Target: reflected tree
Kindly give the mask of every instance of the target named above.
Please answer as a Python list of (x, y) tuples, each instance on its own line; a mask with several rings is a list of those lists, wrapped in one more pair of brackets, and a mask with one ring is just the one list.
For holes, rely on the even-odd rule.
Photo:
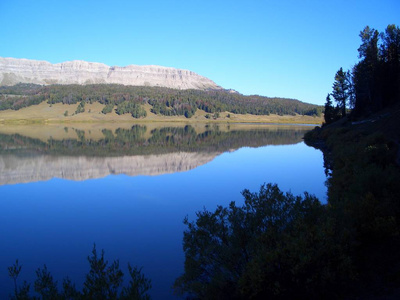
[[(149, 300), (150, 297), (148, 293), (151, 288), (151, 280), (147, 279), (142, 272), (142, 268), (133, 267), (128, 263), (128, 267), (130, 278), (127, 286), (122, 287), (124, 275), (119, 266), (119, 261), (115, 260), (110, 265), (104, 257), (104, 250), (102, 250), (100, 256), (97, 252), (95, 244), (92, 251), (92, 255), (88, 257), (90, 268), (89, 272), (83, 285), (83, 292), (78, 291), (69, 278), (64, 278), (61, 291), (58, 290), (58, 285), (51, 274), (48, 270), (46, 265), (42, 268), (37, 269), (36, 274), (36, 279), (34, 283), (34, 290), (40, 297), (39, 299), (48, 300), (55, 300), (60, 299), (64, 300), (71, 299), (78, 299), (82, 300), (89, 299), (120, 299)], [(30, 295), (30, 284), (24, 281), (21, 287), (18, 286), (17, 280), (22, 268), (17, 259), (14, 264), (8, 268), (8, 272), (14, 283), (14, 295), (10, 295), (10, 299), (25, 300), (38, 299)]]

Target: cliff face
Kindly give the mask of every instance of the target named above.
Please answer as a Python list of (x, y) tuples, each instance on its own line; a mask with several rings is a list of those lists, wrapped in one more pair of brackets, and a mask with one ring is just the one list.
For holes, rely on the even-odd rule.
[(94, 63), (83, 61), (72, 61), (55, 64), (52, 64), (46, 61), (40, 61), (24, 59), (6, 58), (0, 57), (0, 85), (13, 85), (20, 82), (25, 83), (32, 83), (45, 85), (52, 84), (118, 84), (140, 86), (158, 86), (179, 89), (222, 89), (211, 80), (207, 78), (190, 71), (160, 66), (143, 66), (131, 65), (124, 67), (113, 66), (111, 67), (101, 63)]

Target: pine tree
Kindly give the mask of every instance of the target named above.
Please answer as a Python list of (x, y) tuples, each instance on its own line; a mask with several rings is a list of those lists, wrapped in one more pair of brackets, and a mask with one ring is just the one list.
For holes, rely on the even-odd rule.
[(347, 102), (350, 96), (349, 74), (348, 72), (344, 72), (342, 68), (340, 68), (337, 72), (335, 76), (335, 82), (334, 80), (332, 95), (337, 103), (341, 110), (342, 116), (343, 118), (346, 114), (346, 108)]
[(335, 110), (332, 104), (332, 101), (330, 97), (330, 94), (328, 94), (326, 98), (326, 102), (324, 108), (324, 116), (325, 124), (329, 124), (333, 122), (334, 120), (334, 112)]

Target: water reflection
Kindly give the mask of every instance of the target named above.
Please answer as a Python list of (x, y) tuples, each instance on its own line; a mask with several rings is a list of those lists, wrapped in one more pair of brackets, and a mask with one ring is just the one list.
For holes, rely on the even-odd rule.
[[(32, 283), (35, 279), (35, 271), (45, 263), (58, 283), (67, 275), (81, 290), (85, 275), (88, 271), (86, 258), (95, 242), (99, 249), (105, 249), (107, 258), (111, 260), (118, 258), (125, 274), (127, 262), (143, 267), (144, 274), (152, 280), (152, 299), (175, 299), (171, 291), (171, 285), (183, 271), (182, 234), (185, 228), (181, 220), (187, 215), (192, 221), (196, 212), (205, 208), (213, 211), (217, 205), (228, 206), (230, 201), (235, 201), (239, 206), (243, 198), (240, 193), (245, 187), (255, 192), (263, 182), (277, 183), (283, 191), (292, 191), (295, 195), (307, 191), (323, 199), (326, 192), (321, 152), (307, 146), (301, 142), (304, 134), (311, 127), (299, 126), (266, 126), (240, 125), (224, 126), (147, 124), (143, 125), (113, 124), (106, 126), (95, 124), (76, 124), (44, 126), (0, 126), (0, 242), (0, 299), (7, 299), (13, 288), (12, 281), (7, 275), (7, 268), (18, 258), (23, 266), (20, 282), (26, 280)], [(170, 173), (162, 176), (135, 176), (140, 175), (156, 175)]]
[(31, 182), (48, 180), (54, 177), (75, 180), (82, 180), (105, 177), (111, 174), (125, 174), (130, 176), (145, 175), (157, 175), (187, 171), (209, 162), (222, 153), (236, 150), (243, 147), (257, 147), (267, 145), (280, 145), (295, 144), (301, 141), (304, 134), (310, 128), (303, 126), (261, 126), (197, 125), (193, 126), (187, 125), (176, 126), (134, 125), (129, 128), (119, 127), (109, 128), (66, 126), (39, 126), (27, 127), (23, 126), (7, 127), (0, 127), (0, 185)]

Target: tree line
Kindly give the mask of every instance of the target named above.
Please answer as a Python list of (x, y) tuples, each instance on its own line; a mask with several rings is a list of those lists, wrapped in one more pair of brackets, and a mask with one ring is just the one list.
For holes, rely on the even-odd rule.
[(58, 85), (42, 86), (30, 84), (18, 84), (14, 86), (0, 87), (0, 110), (11, 109), (16, 110), (45, 101), (50, 104), (60, 103), (67, 104), (86, 103), (98, 102), (105, 105), (102, 113), (107, 114), (115, 110), (118, 114), (131, 113), (134, 118), (144, 117), (146, 113), (142, 106), (146, 103), (151, 104), (151, 111), (156, 114), (168, 116), (180, 115), (190, 119), (199, 108), (209, 113), (217, 113), (226, 111), (231, 113), (261, 115), (275, 114), (284, 115), (314, 115), (319, 116), (322, 112), (323, 107), (292, 99), (263, 97), (255, 95), (247, 96), (222, 90), (181, 90), (158, 87), (128, 86), (111, 84), (81, 85)]
[[(362, 117), (393, 105), (400, 102), (400, 28), (393, 24), (386, 27), (385, 31), (380, 33), (376, 30), (367, 26), (360, 32), (361, 44), (358, 50), (360, 61), (350, 70), (345, 71), (341, 67), (335, 75), (332, 92), (328, 94), (324, 108), (325, 114), (325, 123), (330, 124), (347, 115), (347, 111), (350, 110), (352, 118)], [(335, 101), (336, 105), (332, 104), (331, 95)]]
[(199, 133), (190, 125), (183, 127), (166, 127), (153, 129), (150, 133), (145, 125), (135, 125), (128, 129), (119, 128), (114, 131), (107, 129), (102, 130), (103, 137), (97, 140), (88, 138), (85, 131), (66, 127), (63, 129), (67, 132), (71, 130), (76, 133), (76, 138), (58, 139), (50, 138), (47, 142), (17, 134), (0, 134), (0, 155), (7, 155), (12, 154), (17, 155), (42, 154), (76, 156), (95, 156), (99, 157), (106, 156), (164, 154), (182, 151), (189, 152), (223, 152), (232, 149), (237, 149), (244, 146), (251, 147), (259, 147), (267, 145), (277, 145), (299, 143), (308, 128), (296, 128), (296, 130), (279, 129), (273, 130), (265, 129), (243, 130), (232, 130), (226, 131), (220, 130), (218, 126), (207, 126), (203, 132)]

